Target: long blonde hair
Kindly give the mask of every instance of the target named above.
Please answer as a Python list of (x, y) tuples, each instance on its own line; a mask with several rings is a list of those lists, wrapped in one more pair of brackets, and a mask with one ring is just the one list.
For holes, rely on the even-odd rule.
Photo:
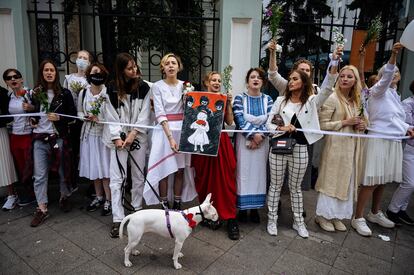
[[(361, 103), (361, 95), (362, 87), (358, 70), (355, 66), (351, 65), (348, 65), (344, 67), (339, 71), (339, 75), (345, 70), (351, 70), (353, 73), (355, 78), (355, 82), (349, 94), (349, 97), (351, 100), (355, 105), (358, 109)], [(335, 92), (340, 101), (340, 103), (341, 107), (345, 109), (347, 100), (341, 92), (339, 82), (341, 81), (338, 79), (335, 86)]]

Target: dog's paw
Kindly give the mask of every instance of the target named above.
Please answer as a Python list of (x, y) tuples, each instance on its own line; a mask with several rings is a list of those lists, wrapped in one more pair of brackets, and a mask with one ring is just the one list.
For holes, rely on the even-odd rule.
[(126, 267), (131, 267), (132, 266), (132, 262), (130, 261), (125, 261), (124, 263)]
[(138, 256), (140, 253), (140, 251), (136, 249), (134, 250), (133, 250), (131, 254), (135, 256)]
[(175, 270), (176, 269), (181, 269), (182, 267), (182, 265), (181, 264), (177, 262), (178, 263), (174, 263)]
[(184, 254), (180, 252), (178, 254), (178, 258), (180, 258), (184, 256)]

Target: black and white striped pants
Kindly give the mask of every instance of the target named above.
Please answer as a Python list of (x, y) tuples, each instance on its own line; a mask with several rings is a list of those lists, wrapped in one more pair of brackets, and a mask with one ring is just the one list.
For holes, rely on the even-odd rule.
[(267, 202), (269, 214), (269, 218), (273, 217), (277, 217), (278, 205), (286, 169), (287, 166), (289, 176), (288, 179), (288, 184), (290, 191), (292, 209), (294, 220), (298, 225), (304, 223), (303, 212), (303, 197), (301, 188), (301, 184), (308, 165), (308, 156), (307, 145), (296, 144), (293, 151), (293, 154), (285, 155), (269, 153), (269, 160), (271, 180), (267, 198)]

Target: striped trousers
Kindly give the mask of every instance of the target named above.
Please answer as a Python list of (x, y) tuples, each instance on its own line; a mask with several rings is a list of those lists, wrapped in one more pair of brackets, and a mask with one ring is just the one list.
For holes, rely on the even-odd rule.
[(303, 197), (301, 187), (301, 183), (305, 174), (308, 164), (308, 154), (307, 145), (296, 144), (293, 151), (293, 154), (286, 155), (269, 153), (269, 162), (271, 179), (267, 198), (268, 214), (269, 218), (276, 220), (277, 218), (278, 205), (280, 198), (281, 191), (287, 167), (288, 171), (288, 187), (289, 185), (294, 222), (299, 225), (304, 223), (303, 212)]

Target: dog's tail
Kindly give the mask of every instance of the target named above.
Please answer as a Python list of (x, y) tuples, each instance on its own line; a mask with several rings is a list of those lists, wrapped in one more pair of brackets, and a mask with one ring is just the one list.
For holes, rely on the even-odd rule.
[(122, 239), (123, 237), (123, 228), (125, 223), (130, 220), (130, 216), (133, 214), (129, 214), (131, 215), (126, 216), (122, 221), (120, 225), (119, 232), (119, 238)]

